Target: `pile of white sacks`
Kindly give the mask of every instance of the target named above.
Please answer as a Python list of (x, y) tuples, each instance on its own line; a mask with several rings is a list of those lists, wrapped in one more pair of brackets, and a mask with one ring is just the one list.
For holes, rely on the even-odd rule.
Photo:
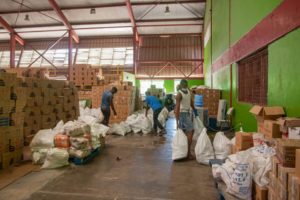
[[(36, 134), (31, 142), (30, 146), (32, 153), (32, 157), (33, 163), (38, 164), (42, 164), (42, 168), (49, 169), (61, 167), (69, 164), (69, 156), (74, 157), (83, 158), (87, 156), (91, 151), (93, 149), (100, 147), (100, 136), (105, 137), (109, 129), (110, 128), (99, 123), (103, 120), (103, 116), (100, 109), (81, 109), (80, 116), (78, 120), (65, 122), (61, 121), (57, 124), (55, 128), (51, 129), (47, 129), (41, 130)], [(55, 137), (58, 135), (65, 135), (69, 138), (70, 144), (68, 148), (59, 148), (55, 146)]]
[[(153, 113), (151, 109), (148, 111), (147, 118), (145, 115), (145, 110), (140, 111), (133, 114), (127, 117), (126, 121), (117, 124), (113, 124), (108, 132), (108, 134), (115, 134), (119, 135), (124, 136), (128, 133), (131, 132), (137, 133), (142, 132), (143, 134), (147, 134), (151, 132), (152, 131), (153, 123)], [(163, 107), (163, 109), (160, 114), (159, 113), (158, 119), (162, 125), (163, 126), (165, 126), (167, 118), (169, 113), (167, 109)]]
[[(216, 164), (212, 165), (212, 170), (214, 178), (223, 180), (227, 187), (227, 192), (241, 199), (251, 199), (252, 191), (252, 181), (262, 187), (267, 185), (269, 181), (267, 174), (271, 169), (271, 157), (276, 154), (274, 148), (267, 146), (264, 142), (263, 135), (258, 133), (253, 134), (254, 142), (254, 147), (251, 148), (245, 151), (241, 151), (235, 154), (231, 154), (231, 146), (235, 144), (235, 137), (231, 141), (225, 136), (223, 132), (218, 132), (215, 137), (212, 144), (207, 134), (207, 131), (198, 117), (194, 118), (194, 131), (195, 131), (193, 139), (196, 141), (195, 152), (197, 162), (203, 164), (208, 165), (211, 159), (220, 159), (225, 160), (225, 163), (221, 165)], [(184, 159), (187, 155), (188, 149), (187, 138), (182, 130), (178, 129), (172, 141), (172, 159), (175, 160)]]
[[(52, 129), (47, 129), (41, 130), (36, 134), (31, 142), (30, 146), (32, 153), (32, 159), (34, 164), (42, 164), (42, 168), (49, 169), (61, 167), (69, 164), (69, 157), (83, 158), (89, 155), (92, 149), (100, 148), (100, 137), (104, 137), (108, 134), (115, 134), (125, 136), (127, 133), (132, 132), (136, 133), (140, 132), (147, 134), (152, 131), (153, 119), (152, 110), (149, 110), (147, 117), (145, 115), (145, 111), (138, 112), (129, 116), (126, 121), (118, 124), (114, 124), (110, 127), (100, 124), (103, 120), (103, 115), (100, 109), (80, 108), (80, 116), (78, 120), (65, 122), (61, 121)], [(55, 146), (55, 139), (57, 135), (65, 135), (69, 138), (70, 144), (68, 148), (59, 148)], [(159, 116), (159, 120), (164, 127), (168, 115), (168, 111), (164, 107)]]

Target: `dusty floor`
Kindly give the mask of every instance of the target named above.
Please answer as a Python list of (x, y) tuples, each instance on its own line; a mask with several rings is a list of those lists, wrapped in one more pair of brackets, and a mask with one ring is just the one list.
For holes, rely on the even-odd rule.
[[(43, 170), (39, 172), (34, 172), (22, 178), (0, 191), (0, 199), (6, 199), (10, 200), (19, 199), (42, 200), (62, 200), (66, 199), (79, 200), (79, 199), (100, 200), (120, 199), (125, 200), (146, 200), (150, 199), (163, 200), (171, 199), (190, 200), (213, 200), (218, 199), (217, 193), (213, 183), (210, 167), (199, 165), (196, 161), (180, 162), (173, 163), (171, 159), (171, 143), (172, 137), (175, 133), (175, 125), (174, 120), (168, 120), (167, 136), (163, 137), (149, 135), (143, 136), (136, 134), (130, 134), (125, 137), (109, 136), (107, 139), (107, 146), (95, 160), (89, 164), (82, 166), (71, 166), (64, 169), (56, 170)], [(119, 161), (115, 158), (120, 157)]]

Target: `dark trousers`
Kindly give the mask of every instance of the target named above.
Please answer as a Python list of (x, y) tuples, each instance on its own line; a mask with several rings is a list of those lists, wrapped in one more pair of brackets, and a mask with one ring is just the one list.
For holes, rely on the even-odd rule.
[(155, 133), (157, 131), (157, 127), (161, 128), (159, 129), (164, 129), (164, 128), (159, 121), (158, 118), (159, 115), (162, 110), (162, 108), (160, 108), (154, 111), (153, 112), (153, 119), (154, 125), (153, 125)]
[(103, 114), (104, 118), (102, 122), (102, 124), (108, 126), (109, 122), (110, 114), (110, 107), (109, 109), (105, 109), (101, 108), (101, 110)]

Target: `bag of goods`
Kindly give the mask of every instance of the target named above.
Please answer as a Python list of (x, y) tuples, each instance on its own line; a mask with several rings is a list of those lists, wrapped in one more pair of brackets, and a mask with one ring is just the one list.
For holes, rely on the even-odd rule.
[(87, 138), (81, 137), (71, 137), (70, 140), (71, 146), (76, 149), (88, 149), (89, 147), (89, 140)]
[(32, 151), (41, 149), (45, 149), (50, 148), (54, 146), (54, 139), (56, 132), (51, 129), (45, 129), (38, 131), (38, 132), (33, 138), (30, 144), (30, 147)]
[(231, 142), (224, 134), (224, 132), (217, 132), (214, 139), (213, 143), (214, 151), (215, 149), (215, 154), (217, 159), (223, 159), (227, 158), (228, 155), (230, 155), (231, 149)]
[(188, 141), (187, 137), (184, 132), (180, 129), (179, 128), (176, 132), (175, 136), (173, 137), (172, 144), (172, 160), (179, 160), (187, 157), (188, 151)]
[(197, 141), (198, 138), (202, 131), (204, 127), (203, 123), (200, 119), (199, 116), (198, 116), (194, 118), (193, 125), (194, 129), (193, 140), (196, 141)]
[(210, 159), (214, 159), (214, 152), (213, 147), (209, 138), (207, 134), (207, 132), (206, 128), (204, 128), (201, 133), (197, 140), (197, 142), (195, 148), (195, 153), (197, 162), (201, 163), (202, 164), (208, 165)]
[(91, 150), (87, 149), (80, 149), (80, 150), (73, 147), (72, 146), (69, 150), (70, 157), (83, 158), (87, 157), (91, 152)]
[(55, 147), (60, 148), (69, 148), (70, 146), (70, 137), (68, 135), (58, 134), (56, 136), (55, 134), (54, 141)]
[(48, 149), (39, 149), (41, 150), (33, 151), (32, 154), (32, 158), (33, 164), (43, 164), (45, 161), (47, 155)]
[(141, 122), (140, 122), (142, 126), (142, 128), (141, 126), (143, 134), (147, 134), (151, 132), (152, 130), (152, 124), (151, 120), (147, 117), (145, 116), (141, 116)]
[(68, 160), (69, 158), (69, 154), (67, 150), (63, 149), (56, 148), (52, 148), (48, 150), (46, 159), (42, 167), (44, 169), (52, 169), (57, 168), (68, 165), (69, 164)]
[(238, 162), (237, 162), (234, 170), (230, 180), (230, 184), (227, 185), (227, 192), (241, 199), (247, 199), (251, 200), (252, 194), (252, 167), (251, 163), (247, 162), (247, 161), (249, 157), (249, 153), (247, 152), (240, 152), (238, 155)]

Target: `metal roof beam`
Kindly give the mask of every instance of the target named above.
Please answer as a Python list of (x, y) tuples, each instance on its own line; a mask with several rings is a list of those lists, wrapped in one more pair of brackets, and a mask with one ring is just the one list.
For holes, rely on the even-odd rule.
[[(119, 7), (126, 6), (126, 3), (120, 2), (116, 2), (118, 3), (109, 3), (103, 4), (89, 5), (75, 6), (63, 7), (59, 8), (63, 11), (64, 10), (74, 10), (81, 9), (100, 8), (104, 8)], [(16, 14), (20, 12), (20, 13), (39, 12), (43, 12), (52, 11), (52, 9), (46, 8), (44, 9), (39, 9), (21, 10), (22, 11), (17, 10), (5, 11), (0, 11), (0, 15), (3, 14)], [(180, 0), (176, 1), (164, 1), (160, 2), (161, 5), (166, 4), (179, 4), (177, 3), (183, 4), (200, 3), (204, 3), (207, 1), (205, 0), (195, 0), (185, 1)], [(130, 4), (133, 6), (138, 6), (153, 5), (157, 4), (157, 1), (153, 1), (149, 2), (134, 2)]]
[(9, 33), (14, 35), (14, 38), (19, 44), (23, 46), (25, 45), (25, 41), (20, 37), (8, 23), (0, 16), (0, 24), (4, 27), (2, 28), (6, 29)]
[(73, 29), (72, 26), (61, 10), (55, 0), (48, 0), (48, 2), (49, 2), (53, 9), (61, 20), (62, 20), (62, 23), (67, 27), (70, 32), (72, 36), (72, 37), (76, 43), (79, 43), (79, 38), (77, 34)]
[(126, 5), (129, 15), (133, 30), (134, 36), (137, 43), (139, 40), (139, 36), (137, 28), (136, 23), (133, 12), (132, 7), (130, 0), (124, 0), (126, 1)]

